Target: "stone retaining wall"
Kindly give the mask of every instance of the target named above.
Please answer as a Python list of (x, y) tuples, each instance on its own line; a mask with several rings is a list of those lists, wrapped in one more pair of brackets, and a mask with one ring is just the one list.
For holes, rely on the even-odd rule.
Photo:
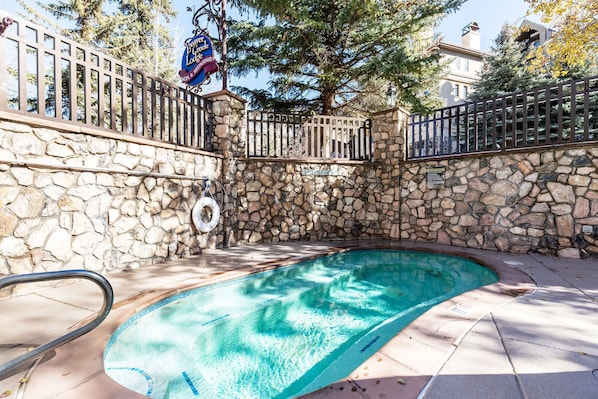
[[(535, 252), (568, 257), (598, 258), (598, 149), (594, 146), (548, 149), (535, 152), (503, 154), (494, 156), (477, 156), (454, 160), (403, 163), (401, 177), (401, 239), (424, 240), (465, 247), (517, 252)], [(437, 188), (434, 183), (427, 178), (443, 179)]]
[(30, 125), (0, 118), (0, 275), (78, 268), (100, 271), (116, 268), (136, 267), (173, 257), (197, 253), (202, 247), (222, 245), (223, 239), (221, 226), (211, 234), (198, 234), (191, 221), (190, 210), (203, 189), (204, 178), (217, 179), (222, 168), (222, 157), (133, 137), (110, 134), (86, 134)]
[(248, 160), (239, 164), (237, 187), (239, 199), (237, 215), (237, 241), (249, 243), (297, 240), (314, 240), (348, 238), (382, 237), (390, 234), (394, 217), (393, 203), (395, 198), (392, 192), (388, 193), (389, 181), (383, 177), (378, 164), (348, 163), (309, 163), (298, 161), (281, 162), (260, 160)]
[(236, 231), (236, 241), (242, 243), (273, 242), (296, 240), (353, 239), (376, 237), (389, 238), (398, 238), (400, 197), (399, 184), (400, 167), (398, 161), (401, 157), (402, 137), (399, 132), (406, 124), (406, 113), (398, 108), (372, 116), (372, 133), (374, 144), (374, 162), (345, 162), (333, 161), (311, 162), (296, 160), (241, 159), (237, 162), (234, 184), (238, 198), (233, 231)]
[[(591, 146), (520, 153), (469, 156), (458, 160), (402, 162), (406, 113), (400, 108), (373, 115), (374, 162), (355, 162), (255, 159), (244, 158), (246, 134), (245, 101), (228, 92), (214, 93), (215, 155), (137, 137), (103, 132), (82, 132), (67, 126), (41, 127), (39, 119), (0, 115), (0, 275), (73, 268), (96, 270), (133, 267), (199, 252), (203, 248), (247, 243), (329, 239), (382, 238), (433, 241), (458, 246), (518, 252), (538, 252), (567, 257), (598, 257), (598, 149)], [(211, 189), (222, 208), (220, 223), (212, 233), (199, 234), (191, 222), (191, 208), (203, 191), (205, 177), (215, 182)]]

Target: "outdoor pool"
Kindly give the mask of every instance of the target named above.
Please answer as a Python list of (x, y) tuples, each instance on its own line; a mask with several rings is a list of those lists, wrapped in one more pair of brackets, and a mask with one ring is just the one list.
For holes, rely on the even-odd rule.
[(338, 253), (238, 279), (188, 291), (159, 302), (141, 311), (118, 328), (110, 339), (104, 353), (104, 367), (109, 376), (127, 388), (153, 398), (163, 398), (286, 399), (306, 394), (342, 379), (372, 355), (412, 321), (431, 307), (461, 293), (498, 281), (497, 275), (491, 270), (467, 259), (435, 253), (378, 249), (374, 250), (355, 250)]

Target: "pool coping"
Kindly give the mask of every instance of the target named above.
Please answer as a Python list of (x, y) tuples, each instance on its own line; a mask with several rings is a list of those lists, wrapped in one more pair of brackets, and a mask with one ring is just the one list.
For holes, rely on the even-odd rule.
[(457, 296), (435, 306), (416, 319), (347, 377), (318, 391), (302, 396), (303, 399), (363, 398), (366, 392), (368, 396), (383, 397), (390, 392), (392, 396), (387, 397), (416, 398), (424, 392), (427, 386), (467, 333), (479, 319), (496, 309), (535, 289), (534, 281), (526, 274), (485, 253), (473, 253), (467, 249), (431, 244), (377, 240), (373, 241), (351, 241), (328, 242), (328, 249), (316, 255), (298, 256), (285, 256), (259, 263), (251, 264), (209, 276), (199, 276), (193, 281), (139, 292), (115, 303), (112, 312), (97, 329), (45, 356), (33, 370), (24, 391), (24, 398), (95, 398), (99, 399), (142, 398), (146, 396), (133, 392), (114, 381), (104, 373), (103, 353), (111, 335), (119, 326), (136, 313), (161, 300), (188, 290), (277, 268), (315, 257), (352, 249), (397, 249), (427, 251), (459, 256), (476, 261), (496, 271), (499, 276), (498, 282)]

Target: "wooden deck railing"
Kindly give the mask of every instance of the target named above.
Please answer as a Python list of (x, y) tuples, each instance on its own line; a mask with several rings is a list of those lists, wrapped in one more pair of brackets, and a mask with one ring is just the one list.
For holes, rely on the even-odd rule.
[(367, 160), (371, 160), (373, 152), (372, 145), (371, 121), (369, 119), (333, 116), (317, 115), (312, 116), (293, 114), (285, 114), (262, 111), (248, 111), (247, 148), (249, 157), (264, 157), (306, 159)]
[(483, 152), (498, 152), (533, 147), (593, 141), (598, 141), (598, 76), (596, 76), (479, 101), (440, 109), (428, 115), (411, 115), (406, 139), (407, 159), (412, 159)]
[(85, 126), (125, 134), (129, 134), (189, 147), (212, 151), (212, 103), (197, 94), (145, 73), (105, 55), (100, 51), (86, 47), (26, 21), (17, 19), (0, 10), (0, 20), (7, 15), (15, 20), (0, 39), (0, 111), (80, 126)]

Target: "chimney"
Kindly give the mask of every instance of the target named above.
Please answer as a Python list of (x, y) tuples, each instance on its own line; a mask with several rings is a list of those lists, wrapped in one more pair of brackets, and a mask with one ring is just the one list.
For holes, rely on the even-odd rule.
[(473, 49), (477, 50), (481, 50), (481, 36), (479, 31), (480, 29), (477, 21), (474, 21), (469, 24), (463, 28), (462, 33), (462, 44)]

